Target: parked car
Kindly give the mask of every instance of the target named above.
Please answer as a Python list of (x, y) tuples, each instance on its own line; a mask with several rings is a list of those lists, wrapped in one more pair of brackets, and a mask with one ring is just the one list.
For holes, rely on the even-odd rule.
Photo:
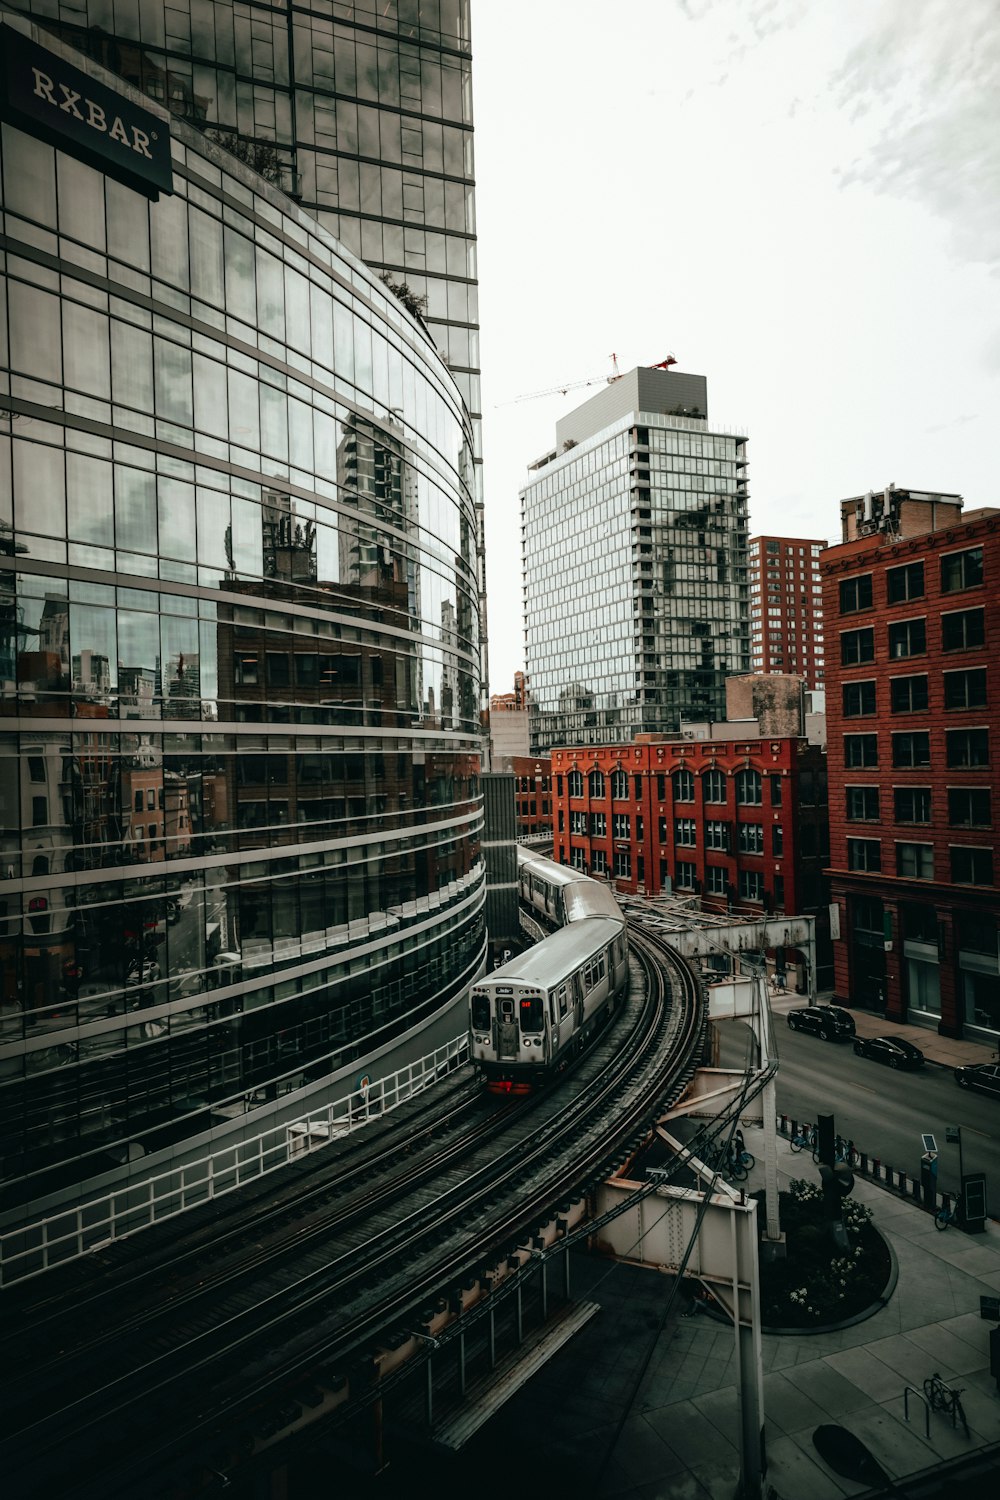
[(787, 1023), (790, 1029), (803, 1031), (823, 1037), (831, 1041), (845, 1040), (855, 1035), (855, 1024), (852, 1016), (843, 1008), (831, 1005), (814, 1005), (794, 1009), (788, 1012)]
[(853, 1046), (856, 1055), (874, 1060), (896, 1069), (916, 1069), (924, 1066), (925, 1058), (923, 1052), (911, 1042), (901, 1037), (880, 1036), (882, 1037), (855, 1037)]
[(134, 959), (130, 964), (126, 979), (126, 986), (142, 985), (151, 984), (160, 978), (160, 969), (155, 960), (144, 958), (139, 965)]
[(957, 1082), (961, 1087), (976, 1089), (1000, 1098), (1000, 1065), (993, 1063), (983, 1063), (981, 1064), (962, 1066), (954, 1069), (954, 1075)]

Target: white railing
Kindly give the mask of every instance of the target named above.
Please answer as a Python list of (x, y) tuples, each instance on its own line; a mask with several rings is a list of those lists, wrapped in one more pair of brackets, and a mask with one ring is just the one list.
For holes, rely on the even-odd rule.
[(0, 1234), (0, 1286), (36, 1276), (232, 1191), (354, 1132), (405, 1103), (468, 1059), (468, 1036), (463, 1035), (391, 1074), (359, 1084), (340, 1099), (218, 1150), (198, 1160), (172, 1167), (145, 1179), (133, 1179), (102, 1196), (53, 1212), (48, 1216)]

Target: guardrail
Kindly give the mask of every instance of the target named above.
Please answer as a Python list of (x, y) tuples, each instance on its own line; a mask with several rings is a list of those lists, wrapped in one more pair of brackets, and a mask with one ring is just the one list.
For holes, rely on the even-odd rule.
[(39, 1275), (226, 1194), (322, 1148), (398, 1108), (468, 1059), (468, 1036), (463, 1035), (393, 1073), (380, 1078), (306, 1114), (219, 1149), (202, 1158), (167, 1169), (143, 1179), (131, 1178), (126, 1185), (0, 1234), (0, 1286)]

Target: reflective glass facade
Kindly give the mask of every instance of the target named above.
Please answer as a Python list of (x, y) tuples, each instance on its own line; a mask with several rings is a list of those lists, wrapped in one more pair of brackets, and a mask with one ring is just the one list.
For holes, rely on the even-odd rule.
[[(4, 1208), (67, 1190), (130, 1155), (177, 1151), (275, 1111), (300, 1112), (326, 1088), (440, 1028), (461, 1031), (461, 997), (482, 959), (484, 880), (480, 849), (478, 604), (472, 426), (458, 388), (423, 327), (363, 264), (289, 199), (189, 126), (173, 122), (174, 192), (156, 202), (6, 123), (0, 159), (6, 276), (0, 286), (0, 1124)], [(117, 80), (77, 57), (111, 87)]]
[(422, 316), (472, 415), (476, 476), (479, 585), (484, 624), (480, 647), (485, 657), (485, 574), (480, 457), (480, 372), (469, 0), (267, 0), (174, 0), (168, 5), (156, 0), (24, 0), (11, 4), (159, 102), (173, 114), (235, 149), (353, 252), (396, 286), (405, 285), (422, 306)]
[(706, 420), (636, 409), (542, 463), (521, 496), (527, 675), (531, 700), (533, 753), (563, 744), (600, 745), (631, 740), (636, 734), (676, 731), (682, 719), (725, 719), (725, 675), (749, 670), (746, 459), (744, 438), (713, 432)]

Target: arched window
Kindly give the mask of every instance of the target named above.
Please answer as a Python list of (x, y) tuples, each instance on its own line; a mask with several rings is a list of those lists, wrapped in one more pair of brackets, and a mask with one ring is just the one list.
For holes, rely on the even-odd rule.
[(603, 772), (598, 769), (594, 769), (589, 774), (589, 791), (591, 799), (602, 799), (606, 796), (605, 787), (605, 778)]
[(760, 773), (753, 769), (743, 769), (736, 774), (736, 800), (739, 805), (760, 805), (762, 801), (762, 779)]
[(628, 774), (619, 768), (612, 773), (611, 782), (613, 800), (628, 800), (629, 791), (628, 784)]
[(702, 781), (704, 803), (725, 804), (727, 797), (726, 774), (718, 768), (712, 768), (703, 774)]
[(683, 768), (676, 771), (672, 774), (673, 796), (675, 801), (685, 802), (694, 801), (695, 791), (693, 774), (690, 770)]
[(582, 798), (584, 794), (584, 779), (581, 771), (575, 768), (568, 773), (568, 794), (570, 798)]

